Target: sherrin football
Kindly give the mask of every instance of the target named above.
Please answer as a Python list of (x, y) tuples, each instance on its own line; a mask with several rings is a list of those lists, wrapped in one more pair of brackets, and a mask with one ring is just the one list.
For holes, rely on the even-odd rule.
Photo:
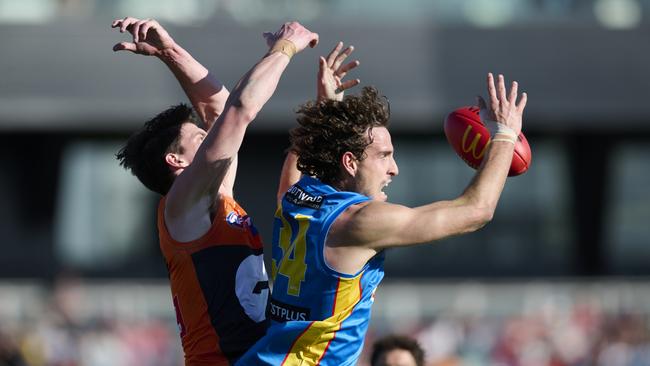
[[(448, 114), (445, 120), (444, 127), (445, 134), (449, 143), (460, 157), (472, 168), (477, 169), (480, 165), (483, 159), (490, 137), (489, 131), (481, 122), (479, 114), (479, 108), (476, 106), (467, 106), (459, 108)], [(530, 147), (523, 133), (520, 133), (516, 142), (511, 165), (508, 176), (514, 176), (519, 175), (527, 171), (530, 165), (532, 157)]]

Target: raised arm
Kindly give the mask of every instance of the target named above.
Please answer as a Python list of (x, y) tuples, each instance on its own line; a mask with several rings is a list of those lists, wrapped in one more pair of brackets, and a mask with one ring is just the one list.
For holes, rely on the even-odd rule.
[(318, 41), (318, 35), (309, 31), (298, 23), (286, 23), (275, 33), (265, 33), (266, 41), (272, 48), (251, 70), (244, 75), (233, 90), (226, 103), (224, 111), (217, 120), (214, 126), (204, 139), (197, 151), (191, 164), (183, 169), (175, 181), (167, 197), (166, 214), (168, 222), (189, 212), (208, 212), (215, 199), (219, 199), (218, 193), (226, 172), (240, 148), (246, 129), (274, 92), (281, 76), (287, 66), (292, 55), (302, 50), (308, 45), (315, 46)]
[(166, 65), (175, 76), (200, 118), (206, 125), (206, 130), (210, 129), (216, 119), (223, 111), (229, 93), (222, 83), (175, 41), (157, 21), (150, 19), (139, 19), (131, 17), (114, 20), (111, 28), (116, 28), (123, 32), (129, 32), (132, 36), (132, 42), (121, 42), (114, 45), (113, 51), (128, 51), (138, 54), (157, 57)]
[[(335, 248), (355, 247), (357, 261), (342, 266), (348, 268), (360, 267), (379, 250), (384, 248), (426, 243), (447, 237), (477, 230), (489, 222), (492, 218), (505, 183), (513, 154), (515, 141), (521, 129), (522, 115), (528, 98), (524, 92), (517, 104), (517, 83), (513, 81), (510, 92), (507, 96), (503, 76), (499, 75), (496, 87), (491, 73), (487, 79), (489, 99), (488, 106), (481, 98), (479, 102), (482, 109), (482, 117), (499, 123), (487, 151), (483, 164), (461, 196), (451, 201), (435, 202), (424, 206), (413, 208), (375, 201), (351, 207), (337, 219), (332, 228), (328, 240), (328, 246)], [(346, 263), (343, 256), (335, 249), (332, 258), (342, 258), (340, 263)]]
[[(343, 46), (343, 42), (339, 42), (325, 59), (322, 55), (319, 59), (319, 67), (317, 77), (317, 100), (331, 99), (334, 100), (342, 100), (344, 95), (344, 91), (353, 87), (360, 83), (360, 79), (351, 79), (343, 82), (343, 79), (349, 71), (360, 65), (359, 61), (355, 60), (343, 65), (344, 60), (354, 51), (354, 46), (348, 46), (342, 52)], [(289, 151), (283, 164), (276, 198), (279, 205), (285, 192), (300, 179), (301, 173), (297, 168), (297, 157), (294, 152)]]

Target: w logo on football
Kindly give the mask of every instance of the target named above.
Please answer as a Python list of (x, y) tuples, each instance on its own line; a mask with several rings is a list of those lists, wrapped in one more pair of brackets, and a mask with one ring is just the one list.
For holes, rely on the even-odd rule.
[(482, 136), (480, 133), (476, 133), (472, 141), (468, 147), (467, 142), (469, 135), (472, 130), (472, 126), (468, 125), (462, 138), (461, 143), (461, 147), (463, 152), (467, 153), (471, 152), (473, 157), (476, 159), (481, 159), (485, 153), (486, 149), (489, 144), (489, 142), (483, 146), (477, 154), (477, 147)]
[[(486, 127), (481, 121), (478, 108), (474, 106), (458, 108), (447, 115), (444, 124), (444, 131), (449, 143), (457, 154), (471, 167), (476, 169), (480, 166), (488, 148), (492, 143), (490, 133)], [(532, 157), (530, 147), (523, 133), (520, 133), (516, 142), (510, 169), (508, 175), (513, 176), (521, 174), (527, 171), (530, 165)]]

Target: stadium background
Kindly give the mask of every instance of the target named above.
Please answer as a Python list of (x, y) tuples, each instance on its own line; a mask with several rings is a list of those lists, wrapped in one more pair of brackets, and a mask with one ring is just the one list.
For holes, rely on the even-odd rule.
[(0, 161), (4, 170), (0, 182), (0, 366), (19, 352), (28, 365), (179, 365), (181, 357), (163, 261), (157, 247), (154, 212), (158, 199), (118, 166), (113, 155), (131, 132), (162, 109), (186, 99), (170, 72), (157, 59), (111, 52), (112, 45), (126, 38), (110, 28), (111, 20), (126, 15), (157, 18), (184, 48), (231, 86), (266, 50), (260, 34), (294, 18), (321, 34), (321, 45), (294, 58), (274, 95), (250, 129), (240, 155), (237, 195), (269, 242), (275, 190), (295, 106), (315, 95), (316, 57), (327, 53), (338, 39), (354, 45), (361, 65), (355, 72), (365, 85), (374, 84), (391, 100), (393, 136), (400, 173), (388, 190), (392, 202), (414, 205), (459, 195), (473, 174), (446, 143), (441, 125), (447, 111), (474, 103), (474, 96), (484, 92), (484, 76), (489, 70), (517, 80), (530, 97), (523, 126), (533, 150), (533, 165), (527, 174), (509, 180), (493, 222), (479, 232), (432, 245), (389, 251), (385, 282), (378, 291), (367, 342), (394, 331), (417, 337), (426, 349), (430, 365), (650, 365), (650, 169), (650, 50), (649, 31), (650, 0), (359, 0), (355, 1), (167, 0), (0, 0)]

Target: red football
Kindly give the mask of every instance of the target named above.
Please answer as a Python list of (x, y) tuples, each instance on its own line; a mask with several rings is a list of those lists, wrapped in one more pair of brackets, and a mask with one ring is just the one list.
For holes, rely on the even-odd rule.
[[(461, 158), (471, 167), (475, 169), (479, 167), (483, 159), (487, 145), (490, 140), (490, 135), (488, 130), (482, 123), (479, 116), (479, 108), (476, 106), (460, 107), (452, 112), (445, 118), (444, 129), (447, 140)], [(520, 133), (516, 144), (510, 169), (508, 176), (514, 176), (519, 175), (527, 171), (530, 165), (532, 157), (530, 147), (523, 133)]]

